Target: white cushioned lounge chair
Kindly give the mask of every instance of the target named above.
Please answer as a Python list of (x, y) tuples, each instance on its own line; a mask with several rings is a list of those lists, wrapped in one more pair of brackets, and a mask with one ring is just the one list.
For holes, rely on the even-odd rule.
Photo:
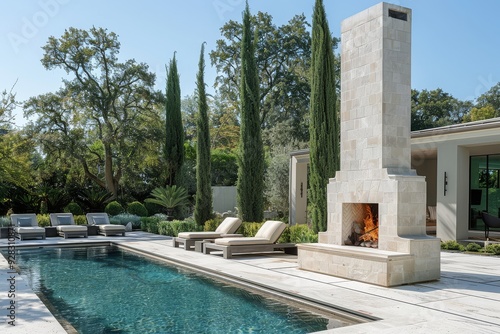
[(21, 240), (28, 238), (35, 238), (40, 237), (44, 240), (46, 237), (45, 232), (45, 228), (39, 227), (37, 221), (36, 214), (11, 214), (11, 220), (13, 227), (14, 225), (14, 230), (15, 236)]
[(88, 230), (86, 226), (79, 225), (75, 225), (73, 214), (69, 213), (50, 213), (50, 219), (51, 225), (56, 228), (58, 234), (66, 239), (66, 238), (71, 237), (82, 237), (87, 238), (88, 234)]
[(234, 234), (238, 229), (242, 223), (240, 219), (235, 217), (227, 217), (221, 222), (215, 231), (186, 232), (182, 232), (178, 234), (178, 236), (173, 238), (173, 247), (180, 247), (186, 250), (192, 250), (195, 245), (196, 241), (213, 240), (217, 238), (226, 237), (234, 237), (243, 236), (240, 234)]
[(116, 224), (112, 224), (110, 223), (108, 214), (104, 212), (105, 213), (87, 213), (86, 218), (89, 225), (94, 225), (98, 227), (98, 233), (105, 236), (114, 235), (120, 235), (125, 236), (126, 228), (125, 226)]
[(215, 239), (213, 243), (205, 243), (203, 246), (203, 253), (209, 254), (213, 251), (223, 251), (223, 257), (227, 259), (231, 258), (234, 253), (256, 253), (271, 252), (281, 248), (288, 254), (296, 254), (297, 251), (296, 244), (288, 243), (276, 243), (286, 227), (285, 223), (278, 221), (266, 221), (256, 233), (255, 237), (247, 237), (221, 238)]

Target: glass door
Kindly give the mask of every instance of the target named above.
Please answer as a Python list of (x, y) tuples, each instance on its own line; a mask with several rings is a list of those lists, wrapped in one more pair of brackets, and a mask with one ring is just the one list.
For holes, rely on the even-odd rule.
[(481, 156), (470, 156), (470, 188), (469, 204), (470, 208), (469, 213), (469, 229), (474, 230), (484, 230), (484, 225), (481, 218), (481, 212), (486, 211), (491, 214), (500, 217), (500, 155), (485, 155)]

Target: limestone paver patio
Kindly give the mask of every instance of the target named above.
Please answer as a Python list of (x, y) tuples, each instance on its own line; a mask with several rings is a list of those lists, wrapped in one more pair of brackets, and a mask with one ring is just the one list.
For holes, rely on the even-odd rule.
[[(65, 239), (57, 237), (44, 240), (16, 240), (15, 247), (28, 246), (42, 247), (52, 245), (79, 245), (100, 242), (112, 242), (127, 248), (156, 255), (174, 261), (205, 269), (235, 279), (258, 284), (272, 289), (323, 303), (341, 309), (363, 314), (380, 320), (373, 321), (333, 330), (328, 330), (321, 333), (468, 333), (475, 332), (500, 333), (500, 257), (441, 252), (441, 279), (437, 281), (387, 288), (297, 269), (297, 256), (280, 254), (266, 255), (241, 255), (227, 261), (219, 255), (206, 255), (171, 247), (170, 238), (142, 232), (129, 232), (126, 237), (114, 237), (92, 236), (88, 238)], [(0, 257), (0, 332), (5, 333), (67, 333), (50, 313), (22, 277), (16, 275), (16, 326), (8, 325), (7, 310), (10, 300), (7, 296), (10, 275), (7, 261)], [(7, 247), (7, 239), (0, 239), (0, 250)]]

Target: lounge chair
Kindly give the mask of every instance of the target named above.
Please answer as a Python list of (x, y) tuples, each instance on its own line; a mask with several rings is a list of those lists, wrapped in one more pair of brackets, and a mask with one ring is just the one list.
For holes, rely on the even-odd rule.
[(220, 238), (215, 239), (213, 243), (205, 243), (203, 246), (203, 253), (209, 254), (213, 251), (222, 251), (225, 259), (231, 258), (234, 253), (254, 253), (271, 252), (278, 249), (283, 249), (288, 254), (297, 254), (297, 249), (296, 244), (288, 243), (275, 244), (285, 229), (287, 225), (279, 221), (266, 221), (256, 233), (255, 237)]
[(76, 236), (87, 238), (88, 236), (88, 231), (86, 226), (79, 225), (75, 225), (73, 214), (69, 213), (50, 213), (50, 219), (51, 225), (56, 228), (58, 234), (66, 239), (69, 237), (78, 237)]
[(110, 224), (109, 217), (107, 213), (87, 213), (86, 218), (89, 225), (94, 225), (98, 227), (98, 233), (105, 236), (114, 235), (120, 235), (125, 236), (126, 229), (125, 226), (116, 224)]
[(482, 213), (482, 219), (484, 223), (485, 233), (485, 237), (488, 241), (489, 235), (489, 229), (492, 228), (500, 228), (500, 218), (487, 213), (488, 212), (484, 211)]
[(28, 238), (35, 238), (40, 237), (44, 240), (46, 237), (45, 232), (45, 228), (39, 227), (37, 221), (36, 214), (11, 214), (11, 221), (14, 228), (15, 237), (19, 238), (21, 240)]
[(217, 238), (226, 237), (232, 237), (243, 236), (240, 234), (234, 234), (241, 225), (241, 221), (239, 218), (231, 217), (227, 217), (220, 224), (215, 231), (211, 232), (182, 232), (178, 234), (178, 236), (173, 238), (173, 247), (178, 247), (180, 246), (186, 250), (192, 250), (195, 245), (197, 241), (209, 240), (213, 240)]

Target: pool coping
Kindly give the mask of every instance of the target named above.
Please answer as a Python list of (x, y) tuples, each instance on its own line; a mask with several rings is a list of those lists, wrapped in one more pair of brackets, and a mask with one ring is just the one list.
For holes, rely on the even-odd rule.
[[(264, 286), (306, 299), (314, 300), (381, 320), (325, 331), (321, 333), (364, 333), (368, 332), (387, 333), (409, 332), (414, 333), (465, 332), (469, 331), (500, 332), (500, 317), (497, 311), (500, 307), (500, 258), (456, 253), (441, 253), (441, 279), (437, 281), (391, 288), (387, 288), (301, 270), (297, 268), (296, 255), (262, 255), (236, 256), (228, 261), (219, 255), (207, 255), (172, 247), (170, 238), (150, 234), (143, 232), (132, 232), (126, 237), (90, 237), (86, 240), (81, 239), (35, 240), (18, 242), (17, 247), (23, 247), (29, 245), (37, 247), (56, 246), (78, 246), (96, 243), (108, 243), (164, 257), (169, 261), (185, 263), (236, 279)], [(67, 333), (24, 282), (19, 281), (19, 325), (9, 332), (16, 333), (34, 332), (55, 333)], [(8, 264), (4, 258), (0, 256), (0, 293), (4, 293), (8, 287), (6, 279)], [(0, 309), (5, 309), (5, 298), (0, 298)], [(0, 239), (0, 249), (7, 246), (5, 239)], [(0, 332), (8, 325), (4, 321), (0, 326)]]

